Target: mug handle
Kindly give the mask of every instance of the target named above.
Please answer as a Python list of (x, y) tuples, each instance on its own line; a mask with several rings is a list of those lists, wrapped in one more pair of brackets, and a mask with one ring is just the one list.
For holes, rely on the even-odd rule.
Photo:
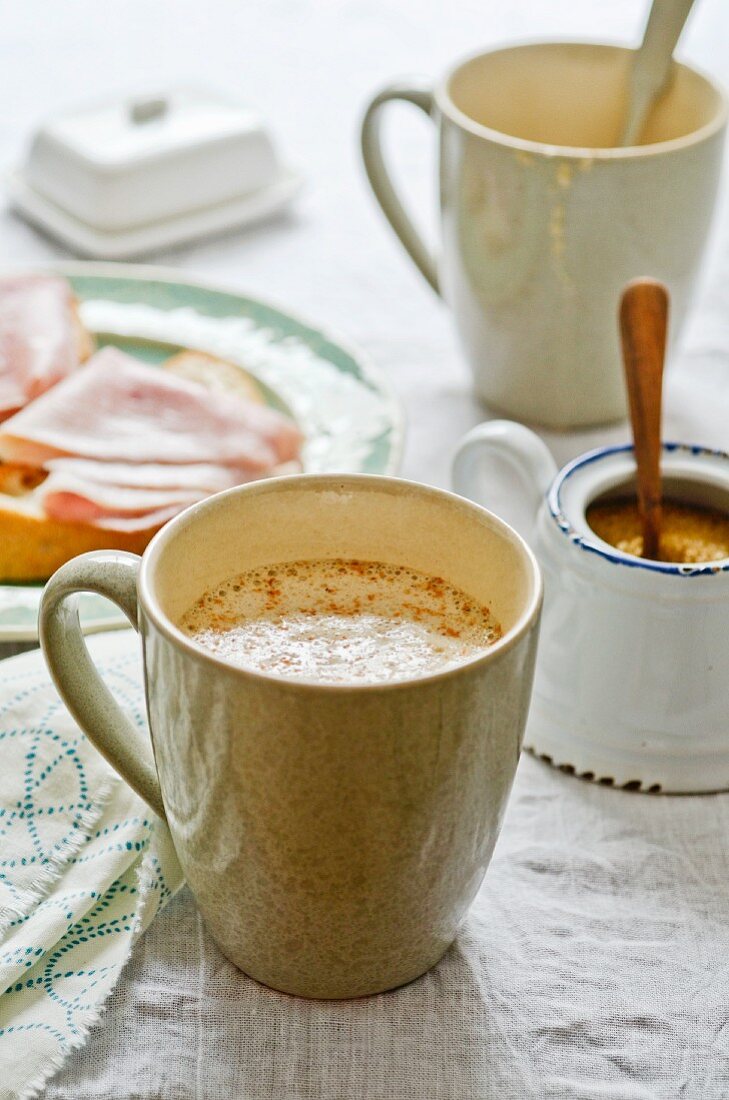
[(493, 420), (477, 426), (464, 436), (457, 448), (452, 461), (452, 482), (455, 492), (482, 505), (507, 522), (531, 545), (534, 540), (534, 526), (538, 510), (557, 472), (557, 466), (548, 448), (541, 438), (522, 424), (504, 420)]
[(371, 101), (364, 116), (361, 128), (361, 149), (367, 175), (374, 194), (382, 210), (402, 244), (422, 274), (434, 290), (440, 294), (436, 263), (405, 210), (394, 186), (383, 156), (381, 136), (382, 108), (388, 103), (399, 100), (415, 105), (432, 119), (434, 100), (431, 90), (425, 86), (398, 82), (383, 88)]
[(48, 581), (42, 596), (39, 615), (39, 635), (44, 657), (53, 681), (68, 710), (92, 743), (136, 793), (164, 820), (165, 814), (159, 782), (149, 739), (129, 720), (104, 683), (91, 658), (81, 629), (76, 594), (80, 592), (94, 592), (111, 600), (122, 610), (134, 629), (138, 630), (137, 605), (137, 578), (141, 559), (135, 554), (113, 551), (97, 551), (80, 555), (59, 568)]

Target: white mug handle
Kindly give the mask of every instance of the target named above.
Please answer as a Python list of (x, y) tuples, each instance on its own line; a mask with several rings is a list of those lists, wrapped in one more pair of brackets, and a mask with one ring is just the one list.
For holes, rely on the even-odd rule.
[(361, 129), (361, 147), (365, 168), (371, 187), (382, 210), (406, 250), (424, 277), (436, 292), (440, 293), (436, 262), (410, 219), (394, 186), (383, 155), (381, 128), (383, 110), (386, 105), (397, 100), (411, 103), (432, 119), (434, 112), (434, 101), (432, 91), (426, 85), (397, 82), (381, 90), (371, 101), (364, 116)]
[(452, 461), (452, 484), (457, 493), (482, 505), (510, 524), (527, 542), (532, 543), (535, 520), (540, 505), (557, 472), (557, 466), (547, 446), (539, 436), (519, 423), (503, 420), (493, 420), (475, 427), (460, 442)]
[(45, 587), (40, 603), (39, 632), (41, 646), (51, 677), (68, 710), (89, 739), (133, 790), (163, 819), (165, 812), (149, 735), (140, 731), (120, 708), (95, 667), (85, 642), (79, 619), (77, 592), (95, 592), (116, 603), (134, 628), (138, 628), (137, 580), (140, 558), (132, 553), (112, 551), (93, 551), (72, 559), (55, 572)]

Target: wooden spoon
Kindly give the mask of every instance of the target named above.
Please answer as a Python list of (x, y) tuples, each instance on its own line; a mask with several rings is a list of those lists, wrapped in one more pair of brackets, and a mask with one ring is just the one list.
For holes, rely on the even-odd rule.
[(634, 145), (638, 143), (654, 104), (665, 89), (671, 72), (672, 55), (692, 7), (694, 0), (653, 0), (641, 46), (635, 53), (630, 74), (627, 111), (619, 144), (624, 147)]
[(620, 322), (624, 366), (637, 468), (637, 495), (643, 531), (642, 557), (658, 561), (660, 553), (661, 501), (662, 496), (660, 471), (662, 382), (666, 342), (669, 299), (667, 288), (660, 282), (645, 278), (629, 283), (623, 293), (620, 305)]

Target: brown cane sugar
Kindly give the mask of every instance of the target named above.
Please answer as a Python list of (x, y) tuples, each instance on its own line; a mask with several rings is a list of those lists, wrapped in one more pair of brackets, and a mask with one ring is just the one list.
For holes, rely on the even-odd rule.
[[(659, 561), (680, 563), (697, 563), (718, 561), (729, 557), (729, 515), (717, 509), (669, 500), (664, 500), (662, 510)], [(587, 522), (598, 537), (621, 551), (638, 557), (642, 556), (642, 532), (637, 500), (633, 498), (621, 498), (613, 500), (593, 503), (587, 510)]]

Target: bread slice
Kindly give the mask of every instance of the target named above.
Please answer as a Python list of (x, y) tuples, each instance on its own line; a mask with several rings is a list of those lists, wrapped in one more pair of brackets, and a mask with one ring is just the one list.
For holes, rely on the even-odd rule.
[(182, 378), (202, 384), (212, 391), (237, 393), (246, 400), (260, 404), (266, 404), (266, 397), (259, 383), (240, 366), (217, 358), (206, 353), (188, 350), (177, 354), (162, 364), (163, 369), (168, 370)]
[(124, 533), (108, 531), (82, 524), (61, 522), (49, 519), (42, 510), (36, 494), (32, 492), (22, 497), (0, 496), (0, 583), (12, 583), (45, 581), (60, 566), (77, 555), (91, 550), (104, 549), (126, 550), (141, 554), (157, 529)]
[(78, 301), (74, 298), (71, 305), (72, 313), (72, 321), (75, 334), (78, 358), (80, 363), (85, 362), (93, 354), (96, 349), (96, 342), (93, 336), (84, 326), (80, 318)]
[[(0, 462), (0, 583), (44, 581), (61, 565), (78, 554), (97, 549), (119, 549), (141, 554), (159, 527), (126, 533), (112, 532), (84, 524), (63, 522), (49, 519), (44, 513), (36, 490), (45, 478), (44, 471)], [(212, 389), (238, 393), (250, 401), (265, 403), (264, 392), (247, 373), (235, 365), (198, 352), (187, 351), (177, 354), (163, 364), (162, 368)], [(79, 337), (83, 346), (93, 350), (93, 342), (79, 322)]]

